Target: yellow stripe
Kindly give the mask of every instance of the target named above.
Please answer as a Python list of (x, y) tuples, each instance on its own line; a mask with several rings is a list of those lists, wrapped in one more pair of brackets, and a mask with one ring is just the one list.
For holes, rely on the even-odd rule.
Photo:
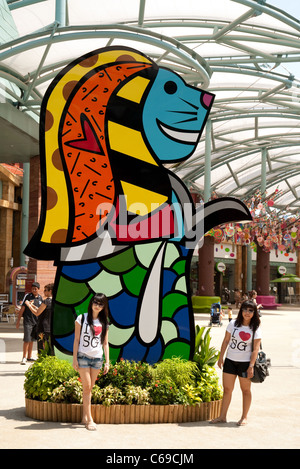
[(109, 121), (108, 124), (108, 132), (110, 145), (113, 150), (117, 151), (146, 162), (154, 165), (159, 166), (157, 164), (148, 150), (145, 144), (142, 136), (140, 132), (135, 130), (113, 122)]
[(138, 103), (140, 103), (142, 97), (146, 88), (150, 81), (150, 80), (143, 77), (138, 76), (129, 81), (128, 83), (123, 86), (117, 94), (118, 96), (129, 100)]
[(158, 193), (154, 192), (126, 182), (121, 181), (121, 183), (126, 200), (127, 208), (128, 212), (143, 216), (151, 212), (167, 201), (167, 197)]

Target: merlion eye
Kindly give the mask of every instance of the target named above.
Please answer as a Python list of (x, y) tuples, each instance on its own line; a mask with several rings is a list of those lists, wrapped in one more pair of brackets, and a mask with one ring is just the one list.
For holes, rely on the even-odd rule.
[(165, 92), (169, 94), (173, 94), (176, 93), (177, 89), (177, 85), (176, 83), (172, 81), (169, 81), (165, 83), (164, 88)]

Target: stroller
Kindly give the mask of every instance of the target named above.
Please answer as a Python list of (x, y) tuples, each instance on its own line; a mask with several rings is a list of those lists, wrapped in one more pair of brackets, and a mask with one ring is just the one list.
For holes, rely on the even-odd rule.
[(222, 326), (221, 317), (221, 305), (218, 303), (213, 303), (211, 306), (210, 319), (209, 326), (216, 325)]

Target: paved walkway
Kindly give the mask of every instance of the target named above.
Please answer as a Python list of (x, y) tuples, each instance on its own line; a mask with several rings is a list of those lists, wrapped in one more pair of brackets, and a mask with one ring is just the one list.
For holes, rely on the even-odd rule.
[[(265, 311), (262, 318), (263, 336), (263, 348), (271, 359), (272, 365), (268, 379), (262, 384), (252, 384), (253, 398), (248, 425), (244, 427), (237, 427), (236, 422), (241, 416), (241, 395), (237, 382), (229, 412), (227, 424), (211, 425), (206, 422), (175, 424), (154, 424), (98, 425), (98, 432), (89, 432), (79, 425), (63, 423), (34, 421), (25, 416), (25, 409), (23, 385), (25, 372), (29, 365), (20, 365), (23, 335), (22, 330), (17, 331), (14, 324), (0, 322), (0, 448), (41, 449), (78, 449), (82, 448), (129, 449), (215, 449), (230, 448), (295, 449), (300, 448), (300, 307), (273, 311)], [(219, 349), (225, 332), (226, 320), (222, 327), (214, 326), (211, 331), (213, 345)], [(200, 325), (208, 325), (207, 317), (198, 315), (195, 321)]]

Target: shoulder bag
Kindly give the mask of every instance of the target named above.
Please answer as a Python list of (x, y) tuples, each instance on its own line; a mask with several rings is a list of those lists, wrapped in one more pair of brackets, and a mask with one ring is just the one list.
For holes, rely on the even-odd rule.
[[(268, 369), (271, 365), (270, 359), (267, 358), (266, 354), (262, 351), (262, 347), (260, 343), (260, 350), (256, 359), (254, 366), (254, 374), (251, 380), (254, 383), (262, 383), (269, 374), (269, 369)], [(252, 350), (253, 352), (254, 337), (254, 333), (253, 331), (252, 346)]]

